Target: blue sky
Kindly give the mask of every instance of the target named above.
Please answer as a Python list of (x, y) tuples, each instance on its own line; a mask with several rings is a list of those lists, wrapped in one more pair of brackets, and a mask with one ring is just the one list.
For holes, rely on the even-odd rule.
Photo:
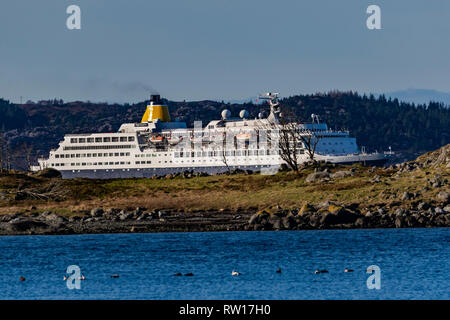
[[(450, 92), (450, 1), (446, 0), (371, 0), (281, 0), (277, 1), (259, 0), (74, 0), (3, 0), (0, 5), (0, 96), (16, 102), (21, 98), (35, 100), (55, 97), (70, 100), (133, 102), (145, 100), (151, 91), (173, 100), (222, 99), (242, 99), (269, 90), (276, 90), (283, 96), (336, 89), (364, 92), (387, 92), (409, 88), (424, 88)], [(368, 30), (366, 26), (366, 9), (371, 3), (381, 6), (382, 30)], [(66, 9), (71, 3), (81, 7), (81, 30), (67, 30), (66, 25)]]

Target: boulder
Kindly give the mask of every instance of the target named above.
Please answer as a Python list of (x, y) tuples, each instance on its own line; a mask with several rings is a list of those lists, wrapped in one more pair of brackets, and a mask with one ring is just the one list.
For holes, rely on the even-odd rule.
[(413, 195), (410, 193), (406, 191), (402, 194), (401, 199), (403, 201), (404, 201), (412, 199)]
[(271, 214), (271, 210), (267, 209), (263, 209), (259, 211), (258, 210), (257, 215), (269, 216)]
[(341, 211), (345, 209), (341, 206), (339, 206), (334, 204), (330, 204), (327, 209), (329, 211), (327, 212), (334, 213), (339, 213), (337, 212)]
[(124, 210), (121, 210), (119, 214), (119, 219), (123, 221), (126, 220), (133, 218), (134, 213), (128, 213)]
[(44, 218), (52, 213), (49, 211), (45, 211), (41, 213), (40, 212), (40, 217), (43, 218)]
[(320, 226), (321, 224), (322, 215), (318, 213), (313, 213), (313, 214), (309, 216), (309, 223), (311, 227), (316, 228)]
[(280, 217), (277, 215), (271, 215), (269, 218), (269, 222), (274, 230), (279, 230), (283, 228), (281, 217)]
[(444, 203), (445, 204), (449, 203), (450, 201), (450, 194), (448, 192), (442, 191), (438, 193), (437, 198), (439, 201)]
[(355, 227), (359, 228), (363, 228), (367, 226), (367, 221), (366, 217), (362, 216), (362, 217), (357, 218), (355, 222)]
[(296, 222), (293, 215), (291, 214), (289, 214), (281, 219), (284, 229), (291, 230), (296, 226)]
[(430, 206), (429, 204), (425, 202), (421, 202), (417, 207), (417, 209), (422, 211), (423, 210), (427, 210), (431, 207)]
[[(271, 215), (265, 210), (261, 210), (250, 217), (249, 222), (250, 225), (264, 225), (268, 223), (269, 218)], [(279, 216), (274, 216), (277, 217)]]
[(320, 222), (322, 225), (327, 226), (339, 224), (344, 224), (355, 223), (355, 222), (359, 216), (356, 214), (342, 207), (340, 207), (332, 205), (327, 212), (323, 212), (322, 215)]
[(404, 216), (402, 215), (406, 214), (406, 210), (403, 208), (397, 208), (394, 213), (395, 216)]
[(410, 215), (409, 215), (404, 218), (404, 220), (405, 222), (408, 227), (416, 227), (417, 225), (417, 220), (414, 216)]
[(306, 177), (305, 182), (309, 183), (322, 182), (329, 181), (330, 179), (330, 174), (327, 172), (315, 172), (310, 174)]
[(9, 228), (11, 231), (22, 232), (30, 231), (40, 229), (46, 229), (50, 226), (42, 221), (38, 221), (26, 218), (17, 218), (10, 221), (9, 222)]
[(98, 217), (102, 216), (104, 212), (103, 209), (99, 208), (95, 208), (90, 211), (90, 215), (93, 217)]
[(60, 178), (62, 177), (61, 172), (58, 171), (58, 170), (50, 168), (45, 168), (45, 169), (38, 171), (35, 175), (40, 177), (49, 178)]
[(109, 208), (105, 211), (104, 215), (108, 216), (112, 216), (117, 214), (120, 210), (115, 208)]
[(5, 202), (9, 201), (8, 200), (7, 195), (7, 193), (3, 191), (1, 192), (0, 193), (0, 201)]
[(45, 220), (50, 223), (54, 225), (62, 225), (65, 221), (66, 223), (67, 219), (61, 216), (59, 216), (53, 213), (49, 214), (50, 215), (45, 216)]
[(170, 214), (168, 213), (163, 211), (159, 211), (158, 213), (158, 217), (161, 218), (166, 217)]
[(403, 218), (403, 217), (400, 216), (396, 218), (395, 221), (395, 227), (397, 228), (401, 228), (405, 226), (405, 222)]
[(300, 209), (298, 213), (298, 215), (304, 215), (308, 213), (315, 212), (316, 210), (313, 206), (307, 203), (305, 203)]
[(334, 173), (333, 173), (329, 176), (333, 179), (339, 179), (354, 175), (352, 171), (348, 170), (344, 170), (342, 171), (338, 171)]

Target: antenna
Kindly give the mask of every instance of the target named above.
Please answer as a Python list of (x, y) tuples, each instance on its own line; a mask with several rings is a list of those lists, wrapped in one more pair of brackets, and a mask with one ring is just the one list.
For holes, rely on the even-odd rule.
[(278, 97), (279, 93), (275, 93), (269, 92), (270, 93), (261, 94), (260, 93), (259, 98), (264, 100), (268, 100), (268, 101), (270, 108), (270, 113), (268, 118), (270, 122), (277, 123), (278, 123), (278, 120), (280, 112)]

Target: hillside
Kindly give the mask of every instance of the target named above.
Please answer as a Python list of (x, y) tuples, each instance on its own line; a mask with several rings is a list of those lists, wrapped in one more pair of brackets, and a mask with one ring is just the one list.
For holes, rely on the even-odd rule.
[[(450, 109), (439, 103), (430, 103), (426, 105), (417, 105), (400, 102), (396, 99), (392, 100), (384, 97), (362, 96), (352, 92), (332, 92), (324, 94), (302, 95), (289, 97), (281, 100), (282, 106), (285, 110), (292, 110), (302, 121), (309, 121), (312, 113), (317, 114), (333, 128), (347, 129), (357, 138), (359, 146), (365, 146), (367, 150), (387, 150), (390, 145), (394, 151), (405, 152), (404, 159), (411, 159), (420, 154), (450, 143)], [(0, 134), (6, 138), (7, 143), (3, 148), (4, 160), (9, 154), (9, 162), (18, 168), (24, 168), (26, 160), (23, 150), (25, 145), (31, 146), (31, 159), (47, 155), (49, 150), (56, 147), (66, 133), (115, 132), (123, 122), (137, 122), (141, 119), (146, 103), (128, 104), (114, 104), (83, 102), (79, 101), (66, 103), (60, 100), (30, 102), (20, 105), (15, 105), (0, 99)], [(267, 106), (252, 103), (232, 104), (213, 101), (179, 102), (165, 101), (169, 106), (172, 118), (178, 118), (192, 125), (195, 120), (202, 120), (203, 124), (220, 116), (221, 110), (227, 108), (236, 116), (241, 109), (247, 109), (253, 118), (263, 109), (267, 110)]]

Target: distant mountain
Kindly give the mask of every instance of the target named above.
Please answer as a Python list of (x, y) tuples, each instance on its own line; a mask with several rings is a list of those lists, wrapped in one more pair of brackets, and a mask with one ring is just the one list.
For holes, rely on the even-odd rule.
[(431, 101), (436, 102), (441, 102), (450, 107), (450, 93), (435, 90), (423, 89), (415, 89), (411, 88), (404, 90), (396, 91), (388, 93), (385, 93), (385, 96), (399, 99), (401, 101), (418, 104), (427, 104)]

